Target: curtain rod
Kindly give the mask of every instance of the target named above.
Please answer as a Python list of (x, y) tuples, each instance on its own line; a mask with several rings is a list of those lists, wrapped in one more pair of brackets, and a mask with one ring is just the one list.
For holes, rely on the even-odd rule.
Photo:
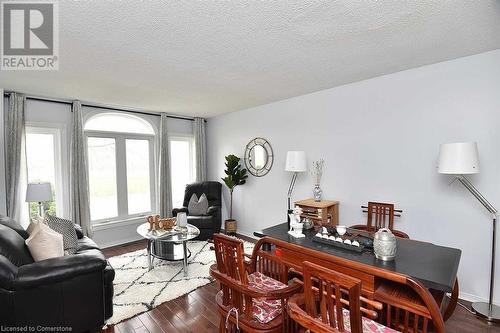
[[(136, 110), (129, 109), (102, 105), (90, 103), (86, 103), (82, 102), (81, 104), (82, 106), (99, 108), (107, 110), (133, 113), (145, 115), (156, 116), (161, 116), (161, 114), (157, 112), (148, 112)], [(72, 105), (72, 102), (67, 100), (51, 98), (36, 96), (29, 95), (25, 95), (26, 99), (40, 101), (49, 102), (68, 105)], [(194, 121), (194, 118), (171, 115), (167, 115), (167, 118), (177, 119), (190, 121)], [(13, 92), (8, 91), (4, 91), (4, 96), (9, 96)]]

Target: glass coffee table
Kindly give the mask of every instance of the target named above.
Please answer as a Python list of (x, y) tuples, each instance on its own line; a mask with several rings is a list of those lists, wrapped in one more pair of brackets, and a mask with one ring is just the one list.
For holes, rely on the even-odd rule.
[(147, 249), (148, 269), (151, 270), (153, 265), (153, 259), (156, 258), (164, 260), (174, 261), (183, 260), (183, 266), (184, 276), (187, 276), (188, 272), (188, 259), (191, 255), (190, 251), (187, 248), (187, 242), (195, 238), (200, 234), (200, 230), (196, 226), (189, 224), (185, 227), (175, 227), (170, 230), (165, 230), (161, 229), (157, 230), (150, 230), (150, 223), (144, 223), (137, 227), (137, 233), (147, 240)]

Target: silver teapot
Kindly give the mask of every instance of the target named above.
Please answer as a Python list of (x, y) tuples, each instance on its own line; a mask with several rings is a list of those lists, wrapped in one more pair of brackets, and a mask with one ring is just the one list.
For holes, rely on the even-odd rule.
[(373, 243), (374, 251), (376, 258), (381, 260), (388, 261), (394, 260), (396, 256), (397, 244), (396, 238), (390, 229), (384, 228), (380, 228), (375, 234)]

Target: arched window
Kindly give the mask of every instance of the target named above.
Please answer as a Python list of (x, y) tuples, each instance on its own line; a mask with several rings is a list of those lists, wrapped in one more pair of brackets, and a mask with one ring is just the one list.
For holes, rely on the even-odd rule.
[(154, 156), (155, 132), (153, 126), (147, 121), (136, 116), (122, 113), (100, 113), (93, 116), (86, 121), (84, 129), (87, 140), (89, 179), (90, 205), (91, 220), (95, 223), (126, 220), (130, 218), (149, 214), (155, 210), (155, 185)]
[(141, 134), (155, 135), (155, 131), (149, 122), (138, 117), (131, 115), (119, 113), (101, 113), (90, 118), (85, 124), (85, 130), (109, 132), (117, 132)]

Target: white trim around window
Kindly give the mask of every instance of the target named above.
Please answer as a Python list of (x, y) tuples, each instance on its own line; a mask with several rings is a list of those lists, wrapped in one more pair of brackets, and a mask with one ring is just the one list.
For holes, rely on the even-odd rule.
[[(116, 224), (121, 223), (125, 224), (131, 220), (137, 220), (137, 218), (149, 215), (156, 211), (155, 160), (155, 145), (156, 141), (154, 135), (139, 134), (103, 131), (85, 131), (86, 145), (89, 138), (115, 138), (116, 177), (117, 195), (117, 207), (118, 215), (116, 216), (92, 221), (95, 229), (102, 229), (96, 225), (105, 224)], [(135, 214), (128, 214), (128, 197), (127, 176), (126, 143), (127, 139), (147, 140), (149, 143), (149, 172), (150, 190), (151, 210)]]
[(53, 135), (54, 141), (54, 157), (55, 193), (55, 198), (57, 210), (57, 215), (63, 217), (69, 217), (69, 183), (69, 174), (68, 176), (69, 164), (68, 147), (66, 137), (67, 133), (65, 125), (58, 123), (36, 122), (26, 122), (26, 134), (48, 134)]

